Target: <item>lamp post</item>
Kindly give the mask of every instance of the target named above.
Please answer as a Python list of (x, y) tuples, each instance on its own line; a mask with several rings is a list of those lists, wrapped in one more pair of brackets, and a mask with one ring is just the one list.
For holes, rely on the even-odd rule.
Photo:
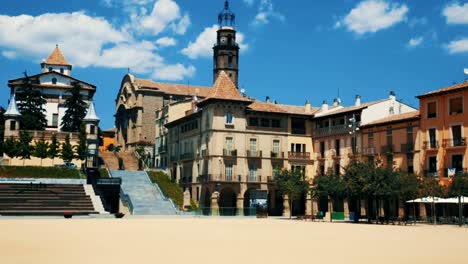
[(355, 114), (353, 114), (352, 118), (349, 119), (349, 124), (348, 126), (349, 130), (349, 134), (352, 135), (352, 149), (353, 155), (354, 157), (357, 153), (357, 143), (356, 134), (359, 130), (359, 126), (358, 128), (359, 123), (357, 122)]

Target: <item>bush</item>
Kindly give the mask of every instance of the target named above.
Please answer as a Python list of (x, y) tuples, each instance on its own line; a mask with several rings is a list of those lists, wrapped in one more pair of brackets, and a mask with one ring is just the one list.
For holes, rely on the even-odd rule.
[(99, 171), (101, 178), (110, 178), (110, 177), (107, 170), (104, 168), (99, 168)]
[(183, 207), (183, 192), (179, 185), (178, 184), (171, 181), (170, 177), (166, 174), (162, 172), (157, 172), (151, 171), (149, 172), (148, 173), (150, 178), (152, 182), (158, 184), (165, 196), (171, 199), (182, 209)]
[(49, 178), (78, 179), (83, 178), (80, 173), (78, 169), (67, 168), (57, 167), (48, 167), (18, 166), (2, 166), (0, 169), (0, 177), (19, 178)]

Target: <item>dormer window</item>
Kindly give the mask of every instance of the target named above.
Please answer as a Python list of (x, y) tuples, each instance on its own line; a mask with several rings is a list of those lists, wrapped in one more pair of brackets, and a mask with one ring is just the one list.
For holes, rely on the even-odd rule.
[(53, 85), (57, 84), (57, 78), (52, 78), (52, 84), (55, 84)]

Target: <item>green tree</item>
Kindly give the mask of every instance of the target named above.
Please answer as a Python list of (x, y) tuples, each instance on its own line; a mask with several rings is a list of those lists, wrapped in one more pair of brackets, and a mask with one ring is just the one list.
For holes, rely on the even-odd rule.
[(31, 144), (32, 140), (32, 136), (26, 131), (21, 129), (20, 134), (18, 148), (18, 157), (20, 157), (23, 161), (23, 166), (26, 159), (30, 159), (32, 154), (34, 150), (34, 148)]
[(81, 86), (78, 82), (72, 82), (72, 87), (70, 91), (71, 95), (66, 100), (64, 106), (66, 109), (61, 125), (62, 127), (62, 131), (69, 132), (76, 132), (80, 131), (80, 126), (81, 128), (82, 121), (86, 114), (87, 106), (83, 99), (81, 92), (80, 94)]
[(376, 168), (374, 163), (363, 162), (358, 160), (353, 160), (344, 168), (343, 181), (346, 195), (351, 199), (355, 200), (355, 204), (356, 208), (354, 209), (355, 215), (355, 222), (359, 222), (360, 214), (361, 200), (369, 198), (370, 191), (369, 187), (370, 183), (370, 176)]
[(48, 152), (48, 158), (51, 158), (54, 165), (54, 159), (58, 157), (60, 153), (60, 146), (58, 142), (56, 134), (53, 134), (51, 138), (51, 141), (49, 145)]
[(40, 164), (42, 167), (42, 163), (43, 159), (47, 158), (49, 153), (48, 152), (49, 145), (48, 142), (45, 141), (42, 137), (39, 141), (35, 141), (35, 147), (33, 155), (34, 156), (38, 158), (40, 158), (41, 162)]
[(65, 138), (65, 140), (62, 144), (61, 153), (61, 157), (64, 162), (71, 162), (74, 156), (73, 148), (70, 142), (70, 138), (68, 134), (67, 134)]
[(449, 195), (452, 196), (468, 196), (468, 174), (458, 174), (453, 177), (451, 187), (450, 185), (449, 191)]
[(330, 171), (325, 175), (320, 175), (315, 177), (313, 181), (313, 190), (314, 196), (319, 197), (327, 197), (329, 200), (329, 213), (331, 214), (333, 210), (333, 205), (332, 201), (338, 199), (345, 197), (345, 187), (344, 182), (341, 176), (333, 173), (334, 172)]
[(309, 186), (308, 182), (305, 178), (305, 175), (298, 170), (282, 170), (274, 179), (280, 193), (288, 196), (290, 209), (290, 218), (292, 217), (293, 205), (293, 201), (300, 199), (301, 196), (309, 191)]
[(17, 95), (18, 107), (19, 110), (22, 115), (22, 128), (26, 130), (44, 130), (47, 125), (47, 120), (45, 114), (45, 110), (44, 106), (46, 103), (46, 101), (42, 95), (41, 91), (33, 86), (33, 82), (25, 72), (25, 77), (21, 86), (19, 87)]
[(18, 157), (19, 153), (19, 146), (18, 141), (13, 138), (7, 138), (4, 142), (3, 144), (4, 148), (4, 154), (8, 155), (10, 158), (14, 158)]
[(80, 131), (78, 139), (78, 145), (75, 146), (76, 152), (76, 158), (83, 161), (84, 160), (86, 159), (87, 153), (87, 143), (86, 128), (85, 124), (82, 124), (80, 128)]

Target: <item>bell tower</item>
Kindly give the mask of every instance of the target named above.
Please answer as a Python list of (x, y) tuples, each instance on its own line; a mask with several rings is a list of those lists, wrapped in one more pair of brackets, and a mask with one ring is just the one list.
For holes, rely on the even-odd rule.
[(235, 18), (235, 14), (229, 9), (229, 1), (225, 1), (224, 9), (218, 14), (218, 20), (219, 28), (217, 32), (217, 40), (215, 46), (213, 47), (214, 53), (214, 80), (215, 82), (221, 71), (225, 71), (238, 88), (239, 62), (239, 47), (236, 41)]

